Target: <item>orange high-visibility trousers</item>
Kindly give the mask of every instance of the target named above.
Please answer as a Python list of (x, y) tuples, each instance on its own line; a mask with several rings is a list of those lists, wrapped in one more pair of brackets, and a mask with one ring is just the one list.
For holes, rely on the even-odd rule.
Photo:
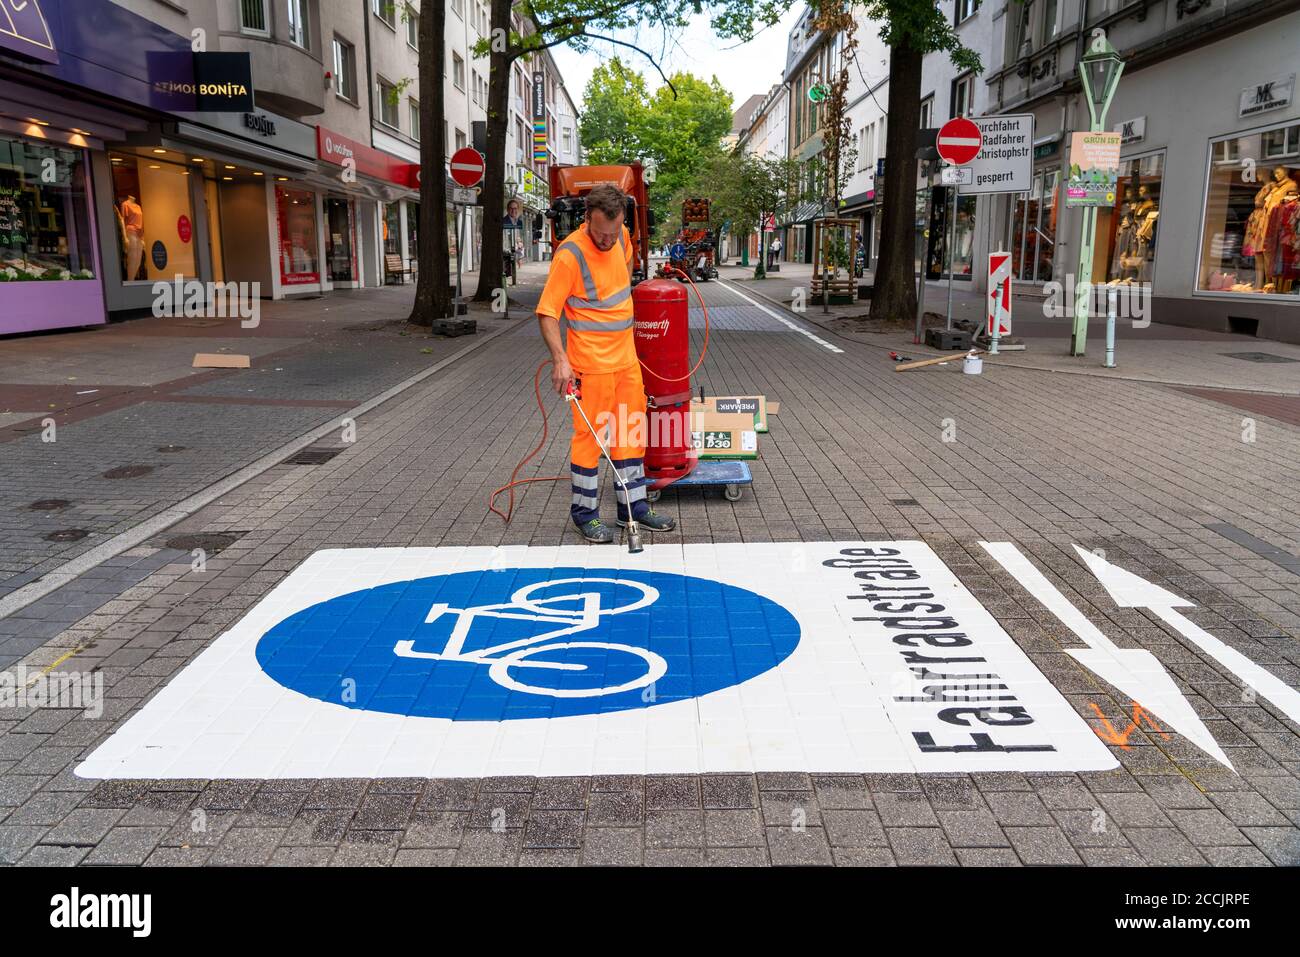
[[(599, 374), (578, 374), (581, 407), (593, 427), (600, 431), (616, 467), (622, 474), (628, 494), (615, 481), (618, 517), (627, 521), (629, 506), (633, 518), (640, 518), (649, 508), (645, 495), (643, 463), (647, 427), (646, 400), (639, 364), (618, 372)], [(574, 432), (571, 444), (572, 495), (571, 514), (576, 524), (581, 525), (599, 516), (598, 503), (598, 475), (601, 456), (600, 448), (578, 409), (574, 407), (572, 414)]]

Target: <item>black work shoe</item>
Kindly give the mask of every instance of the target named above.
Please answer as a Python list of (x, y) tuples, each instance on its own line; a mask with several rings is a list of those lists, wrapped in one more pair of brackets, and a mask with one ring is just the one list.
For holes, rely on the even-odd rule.
[(614, 537), (612, 530), (599, 519), (593, 519), (585, 523), (577, 526), (578, 530), (589, 543), (598, 544), (613, 543)]
[[(665, 515), (650, 510), (636, 520), (638, 525), (651, 531), (672, 531), (675, 527), (675, 520)], [(620, 527), (627, 527), (627, 522), (619, 518), (617, 522)]]

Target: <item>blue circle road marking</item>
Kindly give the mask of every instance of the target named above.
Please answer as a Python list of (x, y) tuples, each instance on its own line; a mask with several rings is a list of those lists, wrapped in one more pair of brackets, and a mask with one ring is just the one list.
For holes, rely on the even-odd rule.
[(800, 641), (800, 625), (782, 605), (746, 589), (694, 576), (620, 569), (566, 567), (468, 571), (376, 586), (317, 603), (279, 622), (260, 638), (255, 653), (260, 666), (275, 682), (309, 697), (359, 710), (465, 721), (496, 721), (595, 714), (642, 708), (696, 697), (743, 683), (777, 666), (792, 653)]

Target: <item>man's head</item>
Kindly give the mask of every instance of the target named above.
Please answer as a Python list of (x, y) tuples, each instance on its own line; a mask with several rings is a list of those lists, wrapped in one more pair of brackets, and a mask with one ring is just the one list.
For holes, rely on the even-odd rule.
[(508, 215), (512, 218), (518, 218), (521, 210), (521, 206), (518, 200), (511, 200), (507, 206)]
[(585, 202), (588, 233), (596, 247), (602, 251), (608, 251), (618, 242), (623, 226), (625, 211), (626, 196), (620, 189), (611, 184), (604, 183), (593, 187), (587, 195)]

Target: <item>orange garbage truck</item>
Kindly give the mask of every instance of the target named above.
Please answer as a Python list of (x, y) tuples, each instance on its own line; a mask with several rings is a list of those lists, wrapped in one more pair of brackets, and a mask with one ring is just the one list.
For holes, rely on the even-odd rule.
[(633, 284), (648, 278), (649, 262), (649, 234), (654, 225), (653, 212), (649, 209), (644, 169), (640, 163), (632, 162), (624, 165), (588, 166), (556, 165), (550, 167), (548, 174), (551, 202), (546, 214), (551, 221), (551, 243), (552, 255), (565, 238), (582, 224), (585, 213), (585, 196), (596, 185), (606, 183), (614, 184), (629, 197), (625, 221), (633, 246)]

